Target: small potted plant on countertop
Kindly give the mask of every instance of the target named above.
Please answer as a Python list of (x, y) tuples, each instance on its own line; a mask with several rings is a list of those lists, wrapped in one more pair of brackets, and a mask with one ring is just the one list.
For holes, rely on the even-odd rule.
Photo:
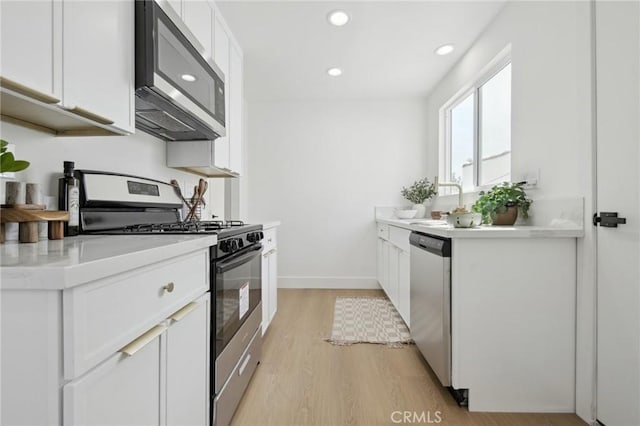
[(0, 140), (0, 173), (11, 172), (16, 172), (21, 171), (27, 168), (30, 164), (29, 162), (22, 160), (16, 160), (12, 152), (8, 152), (8, 142), (4, 140)]
[(415, 217), (418, 218), (423, 218), (425, 214), (426, 208), (424, 202), (433, 197), (436, 193), (435, 185), (426, 178), (424, 178), (414, 182), (409, 188), (403, 187), (401, 191), (401, 194), (404, 198), (413, 203), (413, 209), (417, 210)]
[(494, 225), (513, 225), (517, 218), (519, 212), (525, 220), (528, 218), (528, 210), (533, 201), (527, 197), (523, 187), (526, 182), (511, 183), (507, 182), (502, 182), (504, 183), (494, 186), (489, 192), (481, 191), (479, 198), (472, 207), (473, 211), (482, 214), (484, 223), (491, 223)]

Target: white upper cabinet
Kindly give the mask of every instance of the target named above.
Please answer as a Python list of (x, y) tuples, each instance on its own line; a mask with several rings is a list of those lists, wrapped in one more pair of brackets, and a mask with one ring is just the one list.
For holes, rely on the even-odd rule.
[[(229, 97), (230, 99), (229, 80), (230, 44), (228, 35), (219, 13), (216, 13), (214, 23), (214, 58), (215, 62), (225, 76), (225, 117), (227, 133), (229, 135)], [(229, 158), (230, 149), (229, 140), (229, 136), (225, 136), (217, 139), (215, 143), (215, 165), (220, 168), (225, 169), (230, 169)]]
[(134, 132), (134, 2), (51, 0), (34, 1), (2, 1), (0, 5), (2, 18), (2, 44), (0, 48), (2, 63), (0, 85), (0, 113), (14, 122), (61, 135), (129, 134)]
[(183, 6), (183, 19), (187, 26), (197, 39), (204, 49), (201, 53), (205, 58), (213, 59), (213, 38), (212, 27), (213, 11), (207, 1), (197, 0), (185, 0)]
[(242, 174), (242, 133), (243, 96), (243, 61), (242, 56), (238, 48), (232, 44), (230, 48), (229, 96), (228, 125), (227, 132), (229, 140), (229, 168), (239, 174)]
[(244, 100), (243, 87), (243, 55), (219, 10), (211, 2), (195, 0), (184, 0), (181, 4), (182, 12), (182, 20), (202, 45), (204, 56), (212, 59), (224, 76), (225, 84), (225, 120), (226, 136), (211, 141), (167, 142), (167, 166), (207, 177), (239, 177), (242, 172), (242, 149)]
[(50, 0), (34, 2), (16, 1), (0, 1), (1, 28), (0, 29), (2, 44), (0, 51), (2, 76), (36, 91), (60, 100), (62, 96), (61, 85), (56, 79), (62, 70), (60, 61), (55, 61), (60, 54), (59, 22), (56, 18), (62, 11), (61, 3)]
[(63, 82), (64, 91), (63, 102), (65, 108), (81, 115), (87, 116), (103, 124), (111, 125), (128, 132), (135, 132), (133, 72), (134, 46), (134, 2), (94, 1), (64, 1), (63, 6), (63, 63), (64, 67)]

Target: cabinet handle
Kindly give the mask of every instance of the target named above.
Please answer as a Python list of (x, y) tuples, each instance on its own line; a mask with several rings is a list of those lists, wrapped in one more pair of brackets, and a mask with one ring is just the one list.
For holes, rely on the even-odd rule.
[(99, 123), (105, 125), (113, 125), (114, 121), (108, 118), (99, 115), (80, 107), (74, 106), (73, 107), (65, 108), (70, 112), (83, 117)]
[(0, 77), (0, 87), (8, 89), (33, 99), (49, 104), (55, 104), (60, 102), (60, 99), (54, 97), (31, 88), (11, 80), (4, 77)]
[(247, 356), (238, 370), (238, 375), (241, 376), (246, 368), (248, 363), (251, 358), (251, 354), (248, 354)]
[(162, 287), (162, 289), (168, 293), (170, 293), (174, 291), (175, 285), (173, 282), (170, 282)]
[(148, 344), (153, 340), (164, 332), (168, 327), (165, 325), (157, 325), (118, 351), (128, 356), (132, 356)]
[(188, 304), (170, 316), (169, 319), (174, 321), (177, 322), (181, 320), (198, 307), (198, 303), (194, 302)]

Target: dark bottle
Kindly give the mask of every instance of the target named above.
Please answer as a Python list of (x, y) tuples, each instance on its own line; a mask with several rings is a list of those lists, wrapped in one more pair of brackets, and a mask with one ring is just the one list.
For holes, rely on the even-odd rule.
[(78, 179), (74, 177), (74, 162), (68, 161), (64, 161), (64, 177), (59, 179), (58, 192), (58, 206), (59, 210), (69, 211), (69, 221), (64, 223), (64, 236), (74, 236), (79, 234), (79, 183)]

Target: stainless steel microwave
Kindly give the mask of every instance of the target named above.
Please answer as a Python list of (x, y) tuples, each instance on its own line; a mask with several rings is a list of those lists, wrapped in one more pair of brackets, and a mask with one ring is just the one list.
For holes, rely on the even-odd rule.
[(161, 139), (173, 141), (188, 140), (213, 140), (226, 135), (225, 124), (225, 97), (224, 76), (212, 60), (204, 57), (201, 53), (203, 49), (194, 36), (170, 7), (165, 7), (153, 0), (135, 1), (135, 81), (136, 127)]

